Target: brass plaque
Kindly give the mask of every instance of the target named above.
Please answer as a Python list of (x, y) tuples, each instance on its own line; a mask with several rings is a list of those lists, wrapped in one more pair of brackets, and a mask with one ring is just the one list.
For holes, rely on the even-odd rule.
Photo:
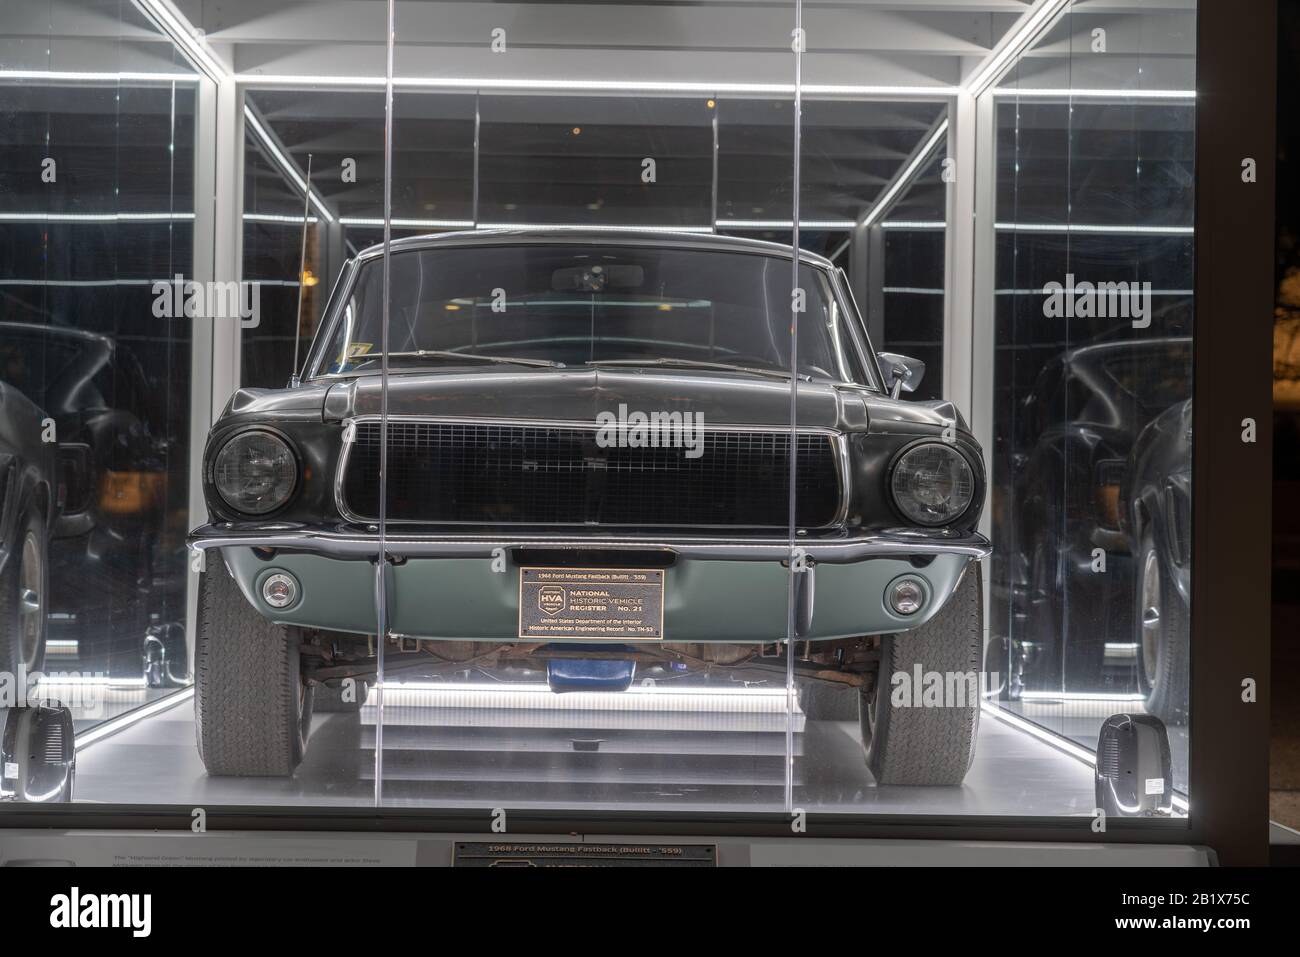
[(663, 607), (664, 573), (662, 569), (550, 568), (525, 568), (520, 569), (518, 637), (538, 640), (579, 639), (608, 640), (661, 640), (663, 636)]

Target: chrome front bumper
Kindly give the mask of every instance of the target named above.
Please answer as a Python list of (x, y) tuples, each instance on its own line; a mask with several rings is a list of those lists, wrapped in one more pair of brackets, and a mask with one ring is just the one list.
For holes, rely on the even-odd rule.
[[(418, 535), (406, 533), (386, 537), (387, 628), (394, 633), (425, 639), (488, 641), (518, 641), (519, 568), (544, 563), (544, 553), (580, 548), (588, 564), (593, 551), (619, 552), (619, 562), (642, 561), (648, 552), (666, 552), (652, 564), (664, 568), (665, 594), (663, 641), (767, 643), (785, 638), (790, 550), (789, 540), (658, 537), (581, 538), (549, 535), (534, 536)], [(990, 554), (985, 538), (906, 532), (797, 541), (808, 564), (801, 600), (807, 602), (798, 636), (802, 639), (821, 640), (909, 630), (927, 621), (946, 603), (968, 566)], [(276, 526), (242, 527), (211, 525), (196, 530), (189, 543), (196, 550), (217, 549), (247, 601), (266, 619), (281, 624), (367, 634), (375, 633), (379, 538), (373, 534)], [(903, 619), (886, 607), (882, 598), (889, 583), (904, 574), (924, 581), (926, 606)], [(286, 608), (271, 608), (262, 595), (268, 577), (288, 573), (302, 586), (299, 601)]]
[[(418, 559), (491, 558), (500, 550), (529, 549), (635, 551), (663, 551), (680, 558), (696, 560), (789, 562), (791, 547), (788, 537), (728, 538), (713, 536), (648, 536), (588, 537), (568, 535), (494, 535), (418, 534), (403, 525), (403, 531), (385, 536), (384, 550), (389, 559)], [(372, 531), (331, 530), (286, 524), (243, 525), (220, 523), (201, 526), (192, 532), (187, 542), (192, 549), (243, 547), (280, 552), (317, 554), (340, 560), (378, 561), (381, 538)], [(880, 558), (904, 558), (913, 556), (952, 555), (978, 560), (988, 557), (992, 550), (988, 539), (978, 533), (962, 536), (935, 530), (900, 529), (883, 532), (850, 533), (835, 537), (797, 537), (795, 545), (814, 563), (845, 564)]]

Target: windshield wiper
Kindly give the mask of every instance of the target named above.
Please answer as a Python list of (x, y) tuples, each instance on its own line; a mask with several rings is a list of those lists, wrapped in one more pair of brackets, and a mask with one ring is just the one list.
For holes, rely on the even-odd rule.
[[(446, 350), (413, 350), (415, 351), (392, 352), (388, 353), (389, 358), (414, 358), (459, 359), (473, 360), (482, 362), (556, 368), (566, 368), (564, 363), (551, 360), (520, 357), (511, 357), (459, 352)], [(374, 359), (382, 358), (377, 355)]]
[[(656, 358), (596, 360), (588, 361), (586, 365), (598, 367), (603, 366), (668, 366), (690, 368), (713, 369), (738, 372), (787, 380), (791, 379), (791, 373), (783, 370), (752, 367), (719, 362), (668, 357)], [(800, 375), (797, 377), (808, 382), (812, 380), (811, 375)]]

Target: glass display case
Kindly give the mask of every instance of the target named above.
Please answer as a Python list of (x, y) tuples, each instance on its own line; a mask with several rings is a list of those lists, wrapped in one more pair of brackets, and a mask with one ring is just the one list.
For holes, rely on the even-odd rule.
[(0, 11), (0, 392), (3, 396), (0, 670), (36, 674), (30, 705), (67, 706), (76, 732), (76, 804), (299, 809), (302, 818), (351, 809), (459, 815), (476, 826), (498, 813), (760, 821), (780, 829), (810, 813), (850, 823), (1035, 821), (1085, 832), (1109, 815), (1185, 836), (1193, 798), (1193, 686), (1193, 369), (1197, 362), (1197, 4), (959, 3), (960, 13), (904, 3), (434, 4), (56, 1)]

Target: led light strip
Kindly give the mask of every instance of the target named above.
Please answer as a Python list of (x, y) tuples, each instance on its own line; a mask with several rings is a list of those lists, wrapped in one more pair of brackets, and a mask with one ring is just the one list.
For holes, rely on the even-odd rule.
[[(760, 95), (793, 96), (794, 84), (777, 83), (640, 81), (611, 80), (394, 77), (394, 88), (456, 91), (489, 90), (507, 91), (641, 93), (676, 93), (706, 95)], [(947, 100), (963, 92), (963, 87), (943, 86), (803, 84), (803, 95)], [(1195, 90), (1155, 89), (1150, 90), (1087, 88), (1006, 88), (993, 89), (992, 94), (999, 97), (1020, 96), (1027, 98), (1099, 98), (1195, 100)], [(240, 73), (234, 77), (241, 86), (257, 88), (312, 88), (317, 87), (384, 88), (384, 77), (354, 75), (328, 76)]]
[(1148, 99), (1195, 101), (1196, 96), (1195, 90), (1175, 89), (1113, 89), (1091, 88), (1033, 88), (1001, 87), (990, 91), (994, 97), (1055, 98)]
[[(715, 231), (703, 226), (566, 224), (526, 223), (475, 223), (467, 220), (393, 219), (392, 226), (400, 228), (425, 228), (498, 230), (538, 229), (617, 231), (650, 231), (706, 233)], [(1191, 226), (1153, 226), (1134, 224), (1046, 224), (995, 222), (995, 229), (1004, 232), (1029, 232), (1053, 234), (1194, 235), (1196, 229)], [(715, 230), (743, 230), (792, 229), (791, 220), (733, 220), (716, 220)], [(880, 228), (904, 230), (942, 230), (948, 228), (944, 221), (891, 220), (879, 223)], [(857, 225), (851, 220), (800, 220), (800, 229), (852, 230)], [(251, 221), (302, 223), (301, 217), (272, 214), (245, 214), (245, 219)], [(340, 225), (359, 227), (382, 227), (381, 218), (339, 217)], [(901, 189), (920, 163), (919, 159), (896, 183)], [(0, 218), (29, 216), (34, 221), (45, 214), (0, 214)], [(155, 214), (122, 214), (122, 218), (149, 218)], [(174, 214), (177, 219), (192, 219), (194, 214)], [(887, 202), (898, 190), (882, 198)], [(167, 214), (157, 214), (156, 218), (167, 218)], [(866, 225), (871, 223), (870, 213)]]
[[(566, 92), (655, 93), (794, 95), (795, 89), (793, 83), (650, 81), (631, 81), (608, 79), (530, 79), (451, 77), (393, 77), (394, 88), (448, 90), (520, 90)], [(959, 93), (959, 87), (945, 86), (803, 84), (803, 94), (831, 96), (868, 96), (934, 99), (947, 99)], [(259, 87), (385, 87), (384, 77), (355, 75), (327, 76), (240, 73), (235, 78), (241, 85)]]
[[(792, 95), (795, 87), (792, 83), (652, 81), (632, 81), (609, 79), (539, 78), (394, 77), (395, 88), (463, 90), (529, 90), (567, 92), (656, 93)], [(1030, 12), (1022, 24), (1004, 40), (1002, 48), (964, 86), (936, 85), (802, 84), (803, 95), (947, 99), (966, 91), (978, 94), (990, 85), (1034, 37), (1070, 0), (1045, 0), (1039, 8)], [(170, 0), (131, 0), (149, 17), (215, 82), (232, 75)], [(241, 85), (272, 87), (385, 87), (385, 77), (356, 75), (327, 76), (313, 75), (240, 73), (232, 77)], [(1059, 96), (1194, 99), (1194, 90), (1020, 89), (1003, 88), (992, 91), (999, 96), (1054, 97)], [(198, 77), (182, 74), (120, 73), (60, 73), (16, 70), (0, 72), (0, 77), (43, 79), (90, 79), (194, 82)]]
[(194, 212), (169, 213), (69, 213), (17, 212), (15, 213), (0, 213), (0, 222), (37, 223), (41, 222), (62, 223), (155, 222), (175, 222), (193, 221), (196, 217)]
[[(231, 74), (200, 37), (199, 33), (175, 7), (170, 0), (131, 0), (137, 7), (157, 24), (162, 31), (173, 40), (210, 79), (218, 83), (232, 78)], [(328, 223), (334, 223), (334, 217), (315, 193), (307, 185), (292, 162), (283, 153), (261, 124), (249, 106), (245, 103), (244, 112), (245, 118), (264, 148), (288, 178), (306, 195)]]
[[(965, 91), (977, 97), (989, 89), (1024, 52), (1033, 41), (1069, 4), (1072, 0), (1039, 0), (1039, 6), (1025, 15), (1022, 23), (1003, 39), (999, 50), (974, 73), (962, 87)], [(1195, 90), (1164, 89), (1148, 90), (1084, 88), (1078, 89), (1001, 87), (990, 90), (994, 97), (1132, 99), (1195, 100)]]
[(1022, 700), (1047, 701), (1102, 701), (1140, 703), (1146, 701), (1146, 696), (1138, 693), (1108, 693), (1029, 691), (1025, 691), (1021, 693)]
[[(391, 220), (391, 226), (399, 228), (460, 228), (467, 229), (475, 227), (475, 223), (470, 220), (405, 219), (395, 218)], [(339, 217), (339, 225), (358, 227), (382, 227), (384, 223), (383, 218), (349, 217)]]
[[(751, 230), (756, 229), (793, 229), (793, 220), (754, 220), (732, 219), (730, 220), (717, 220), (715, 224), (716, 228), (721, 229)], [(856, 222), (852, 220), (802, 220), (798, 223), (801, 229), (851, 230), (856, 226)]]
[(214, 82), (218, 82), (230, 76), (228, 71), (203, 40), (196, 36), (198, 32), (169, 0), (132, 0), (133, 4), (158, 25), (160, 29), (182, 49), (196, 65)]
[(128, 71), (116, 72), (44, 71), (11, 69), (0, 71), (0, 80), (70, 81), (75, 82), (104, 82), (111, 83), (122, 82), (197, 83), (201, 78), (196, 74), (133, 72)]
[(712, 228), (705, 226), (641, 225), (558, 224), (546, 223), (479, 223), (476, 228), (482, 230), (519, 230), (523, 229), (552, 230), (584, 230), (617, 232), (640, 231), (707, 233), (713, 232)]
[[(554, 695), (548, 684), (537, 682), (513, 682), (489, 683), (423, 681), (385, 681), (388, 689), (423, 691), (437, 691), (501, 694)], [(699, 697), (719, 696), (728, 697), (769, 697), (785, 699), (787, 689), (778, 687), (760, 688), (672, 687), (657, 684), (649, 686), (634, 683), (624, 692), (572, 692), (578, 694), (656, 695), (691, 695)]]
[(1300, 837), (1300, 830), (1281, 823), (1274, 820), (1270, 820), (1269, 824), (1289, 833)]
[[(246, 213), (242, 215), (244, 221), (252, 222), (277, 223), (302, 225), (304, 217), (300, 215), (259, 213)], [(307, 217), (307, 222), (314, 224), (320, 222), (316, 216)]]
[(49, 674), (43, 674), (36, 687), (43, 691), (56, 691), (61, 688), (88, 687), (127, 690), (138, 690), (146, 687), (144, 677), (115, 677), (99, 675), (61, 674), (56, 672)]
[(541, 712), (631, 712), (774, 715), (785, 715), (786, 693), (785, 688), (712, 688), (633, 685), (624, 691), (575, 691), (557, 695), (544, 683), (503, 682), (495, 684), (418, 681), (385, 683), (384, 707), (533, 710)]
[[(89, 288), (99, 288), (133, 286), (152, 286), (160, 280), (150, 279), (75, 280), (50, 279), (0, 279), (0, 286), (74, 288), (84, 287)], [(70, 644), (74, 646), (78, 644), (76, 640), (70, 640)], [(53, 642), (47, 642), (47, 647), (53, 647)]]
[(274, 140), (261, 124), (250, 106), (246, 104), (244, 108), (245, 122), (249, 124), (265, 149), (275, 162), (300, 192), (308, 193), (312, 203), (318, 210), (327, 223), (333, 223), (335, 218), (313, 190), (309, 190), (306, 183), (294, 164), (284, 154), (276, 144)]
[(994, 227), (996, 231), (1010, 231), (1052, 233), (1087, 233), (1110, 234), (1192, 235), (1195, 231), (1194, 226), (1162, 226), (1127, 224), (1048, 224), (995, 222)]
[(195, 689), (191, 686), (163, 698), (130, 711), (104, 722), (85, 732), (76, 735), (75, 750), (79, 752), (148, 718), (192, 700)]
[(1015, 61), (1044, 27), (1054, 19), (1068, 4), (1071, 0), (1039, 0), (1038, 7), (1024, 14), (1021, 22), (1002, 40), (1001, 48), (977, 70), (964, 85), (965, 90), (977, 97), (999, 79), (1005, 69)]
[[(1096, 764), (1096, 757), (1093, 751), (1071, 740), (1056, 734), (1025, 718), (984, 700), (981, 706), (982, 712), (1014, 728), (1027, 734), (1095, 770)], [(1173, 807), (1185, 814), (1189, 812), (1190, 806), (1186, 797), (1174, 792), (1172, 799)]]
[(886, 190), (873, 204), (862, 223), (863, 227), (869, 227), (888, 209), (894, 198), (900, 194), (902, 190), (910, 184), (910, 180), (928, 158), (931, 152), (941, 139), (945, 137), (948, 129), (948, 120), (944, 119), (919, 149), (907, 165)]

